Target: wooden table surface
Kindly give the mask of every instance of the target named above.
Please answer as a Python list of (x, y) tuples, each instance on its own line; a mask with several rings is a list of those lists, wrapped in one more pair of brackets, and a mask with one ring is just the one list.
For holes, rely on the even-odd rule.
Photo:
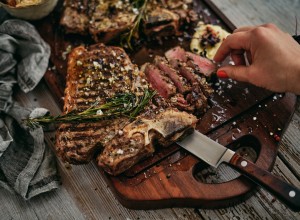
[[(100, 174), (96, 166), (92, 163), (80, 166), (72, 166), (72, 169), (67, 169), (64, 164), (58, 161), (59, 168), (62, 179), (62, 184), (60, 188), (52, 192), (38, 196), (26, 202), (19, 197), (0, 188), (0, 219), (121, 219), (291, 219), (300, 219), (300, 213), (292, 212), (267, 192), (260, 188), (254, 195), (244, 202), (238, 205), (228, 208), (211, 210), (184, 208), (174, 208), (145, 211), (130, 210), (125, 208), (116, 200), (111, 191)], [(244, 0), (210, 0), (209, 2), (219, 9), (231, 22), (235, 27), (272, 22), (288, 33), (295, 34), (295, 27), (296, 21), (295, 17), (300, 10), (300, 0), (254, 0), (250, 1)], [(297, 109), (280, 144), (280, 148), (276, 163), (272, 172), (298, 187), (300, 187), (300, 108)], [(17, 98), (24, 106), (33, 107), (41, 106), (49, 109), (54, 114), (58, 114), (61, 112), (50, 92), (47, 86), (42, 81), (34, 91), (28, 94), (17, 92)], [(54, 133), (46, 133), (46, 141), (49, 146), (53, 145)]]

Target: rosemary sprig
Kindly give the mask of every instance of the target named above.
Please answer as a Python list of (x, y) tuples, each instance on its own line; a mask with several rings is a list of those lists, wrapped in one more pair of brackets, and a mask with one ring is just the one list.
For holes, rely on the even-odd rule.
[(133, 7), (138, 9), (139, 10), (139, 14), (136, 17), (134, 21), (133, 25), (129, 31), (121, 35), (120, 43), (122, 47), (126, 46), (131, 50), (133, 50), (132, 43), (131, 45), (132, 39), (133, 37), (138, 38), (139, 36), (139, 32), (141, 20), (145, 18), (148, 1), (149, 0), (133, 0), (133, 4), (132, 2)]
[(76, 112), (72, 111), (66, 114), (62, 115), (54, 116), (48, 115), (36, 118), (28, 118), (24, 120), (27, 125), (32, 128), (42, 125), (53, 123), (68, 123), (91, 122), (95, 122), (101, 120), (105, 120), (113, 118), (123, 116), (128, 117), (133, 120), (145, 107), (153, 97), (156, 93), (155, 91), (145, 90), (143, 96), (139, 97), (133, 93), (129, 93), (119, 94), (112, 98), (107, 102), (103, 104), (99, 105), (97, 102), (87, 109), (81, 112)]

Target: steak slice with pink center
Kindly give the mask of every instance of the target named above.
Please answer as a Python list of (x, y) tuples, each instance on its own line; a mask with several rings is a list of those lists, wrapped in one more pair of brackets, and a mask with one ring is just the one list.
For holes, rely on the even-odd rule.
[(172, 80), (174, 84), (177, 88), (180, 93), (184, 94), (190, 91), (191, 91), (191, 87), (188, 83), (187, 79), (181, 76), (178, 72), (178, 71), (173, 68), (169, 65), (167, 60), (164, 57), (156, 56), (154, 60), (154, 64), (162, 71)]
[(217, 70), (217, 65), (212, 62), (212, 61), (208, 59), (192, 53), (190, 52), (186, 52), (186, 54), (188, 58), (187, 65), (197, 70), (197, 66), (199, 71), (199, 72), (205, 75), (205, 76), (209, 76)]
[(186, 63), (186, 65), (192, 68), (197, 72), (206, 75), (204, 76), (209, 76), (216, 71), (217, 67), (217, 65), (215, 64), (210, 60), (204, 57), (194, 54), (190, 52), (186, 52), (183, 48), (179, 47), (176, 47), (169, 50), (165, 53), (166, 58), (174, 65), (176, 65), (175, 63), (177, 62)]
[(164, 75), (164, 73), (157, 68), (157, 67), (152, 64), (148, 63), (145, 63), (142, 68), (144, 71), (148, 81), (157, 92), (164, 98), (169, 98), (175, 94), (176, 94), (176, 88), (173, 83), (168, 77)]
[(182, 62), (186, 62), (187, 60), (187, 58), (186, 51), (182, 48), (178, 46), (178, 47), (173, 48), (169, 50), (165, 53), (166, 58), (169, 60), (175, 59), (180, 61)]

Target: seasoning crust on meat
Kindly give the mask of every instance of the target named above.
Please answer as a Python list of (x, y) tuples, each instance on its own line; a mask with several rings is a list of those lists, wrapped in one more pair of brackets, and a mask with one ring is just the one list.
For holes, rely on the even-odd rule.
[[(98, 165), (112, 175), (118, 175), (140, 161), (140, 160), (153, 154), (157, 148), (167, 146), (174, 142), (179, 138), (191, 132), (196, 126), (197, 118), (192, 114), (179, 110), (172, 102), (170, 97), (161, 96), (158, 90), (158, 94), (154, 96), (148, 104), (135, 120), (131, 120), (127, 117), (119, 117), (91, 123), (62, 123), (58, 129), (56, 137), (56, 150), (63, 160), (73, 164), (87, 163), (96, 156)], [(102, 44), (98, 44), (87, 47), (80, 46), (72, 50), (69, 56), (68, 64), (67, 83), (65, 91), (64, 106), (64, 113), (73, 112), (80, 112), (87, 109), (96, 102), (103, 105), (107, 99), (121, 93), (134, 93), (138, 97), (143, 95), (146, 89), (159, 90), (159, 86), (165, 86), (160, 80), (167, 80), (173, 87), (173, 96), (184, 97), (185, 93), (180, 93), (179, 89), (165, 73), (161, 73), (166, 78), (160, 78), (155, 86), (153, 83), (152, 75), (148, 75), (138, 69), (136, 65), (132, 64), (129, 58), (122, 48), (110, 46), (106, 46)], [(175, 77), (188, 84), (188, 80), (185, 80), (181, 77)], [(188, 88), (192, 85), (186, 84)]]
[[(64, 8), (60, 23), (65, 29), (67, 33), (74, 33), (84, 35), (91, 35), (96, 42), (101, 42), (106, 43), (118, 37), (123, 33), (131, 29), (137, 16), (140, 12), (134, 6), (133, 2), (129, 0), (66, 0), (64, 3)], [(160, 0), (149, 0), (147, 6), (147, 15), (143, 20), (142, 30), (145, 35), (150, 36), (177, 36), (181, 34), (181, 29), (184, 24), (195, 20), (195, 14), (192, 10), (192, 0), (174, 0), (170, 1)]]

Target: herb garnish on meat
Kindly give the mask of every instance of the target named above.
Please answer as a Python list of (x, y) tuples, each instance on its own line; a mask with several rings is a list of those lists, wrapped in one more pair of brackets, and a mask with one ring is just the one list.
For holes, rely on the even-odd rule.
[(133, 49), (131, 42), (133, 37), (136, 38), (140, 37), (139, 36), (139, 32), (140, 24), (142, 20), (146, 15), (146, 10), (148, 2), (148, 0), (134, 0), (132, 3), (133, 7), (138, 9), (139, 13), (137, 17), (135, 19), (133, 25), (129, 31), (121, 35), (121, 38), (120, 43), (122, 47), (127, 46), (130, 50), (134, 50)]
[(101, 120), (105, 120), (117, 117), (123, 116), (128, 117), (131, 119), (135, 118), (144, 108), (150, 101), (157, 92), (150, 90), (145, 90), (144, 95), (139, 97), (133, 93), (127, 93), (119, 94), (109, 100), (105, 103), (100, 105), (97, 102), (87, 109), (81, 112), (72, 111), (66, 114), (62, 115), (54, 116), (48, 115), (36, 118), (29, 118), (24, 120), (27, 125), (32, 128), (41, 125), (52, 123), (64, 123), (95, 122)]

